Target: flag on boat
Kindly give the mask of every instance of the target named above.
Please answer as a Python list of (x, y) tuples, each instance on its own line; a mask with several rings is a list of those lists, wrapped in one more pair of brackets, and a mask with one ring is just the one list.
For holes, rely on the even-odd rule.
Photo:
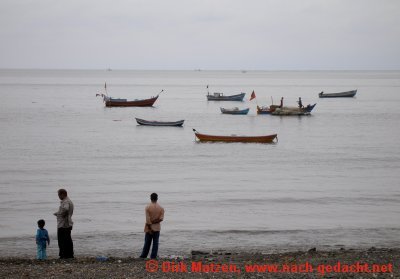
[(256, 96), (254, 90), (253, 91), (251, 95), (250, 100), (250, 101), (255, 98), (256, 98)]

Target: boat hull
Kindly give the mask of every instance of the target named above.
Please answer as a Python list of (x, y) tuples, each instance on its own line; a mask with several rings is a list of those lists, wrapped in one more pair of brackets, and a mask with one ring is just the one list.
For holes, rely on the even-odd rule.
[(240, 115), (247, 115), (249, 111), (249, 108), (244, 109), (242, 110), (228, 109), (220, 108), (220, 109), (223, 114)]
[(277, 136), (277, 134), (268, 135), (264, 136), (224, 136), (208, 135), (199, 133), (195, 131), (195, 134), (199, 141), (204, 142), (232, 142), (253, 143), (272, 143)]
[(105, 100), (105, 106), (108, 107), (149, 107), (153, 106), (155, 102), (158, 98), (158, 96), (152, 98), (139, 100), (129, 101), (108, 100)]
[(279, 106), (275, 105), (271, 105), (269, 108), (265, 107), (261, 107), (257, 106), (257, 114), (262, 114), (283, 115), (309, 115), (316, 105), (316, 103), (312, 105), (310, 105), (310, 104), (303, 108), (295, 107), (286, 107), (280, 108)]
[(295, 109), (288, 109), (285, 108), (281, 109), (277, 109), (273, 112), (270, 114), (277, 116), (288, 116), (295, 115), (299, 116), (304, 115), (310, 115), (310, 112), (306, 111), (302, 109), (297, 108)]
[(277, 108), (270, 114), (275, 115), (283, 116), (298, 115), (310, 115), (312, 110), (313, 110), (316, 105), (317, 104), (312, 104), (314, 105), (307, 105), (307, 106), (303, 108), (295, 107), (289, 107)]
[(180, 127), (183, 125), (184, 121), (185, 120), (173, 121), (169, 122), (159, 121), (150, 121), (142, 119), (136, 118), (135, 118), (137, 122), (139, 125), (152, 126), (169, 126)]
[(243, 99), (246, 93), (241, 93), (239, 94), (227, 96), (219, 95), (221, 96), (207, 95), (207, 100), (210, 101), (243, 101)]
[(257, 106), (257, 114), (271, 114), (271, 109), (268, 107), (261, 107)]
[(357, 90), (351, 90), (353, 91), (349, 91), (337, 93), (324, 93), (322, 92), (318, 94), (319, 96), (319, 98), (343, 98), (345, 97), (350, 98), (355, 96), (357, 92)]

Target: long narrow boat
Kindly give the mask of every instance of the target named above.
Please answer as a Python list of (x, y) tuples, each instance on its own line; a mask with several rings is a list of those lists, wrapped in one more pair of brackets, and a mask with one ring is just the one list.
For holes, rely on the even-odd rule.
[(213, 93), (212, 95), (208, 93), (207, 96), (207, 100), (210, 101), (243, 101), (243, 99), (246, 93), (242, 93), (234, 95), (228, 95), (226, 96), (222, 93)]
[(240, 109), (237, 107), (229, 109), (221, 108), (220, 109), (223, 114), (226, 114), (241, 115), (245, 115), (248, 114), (249, 110), (249, 108), (244, 109)]
[(273, 115), (310, 115), (316, 104), (310, 105), (310, 104), (305, 107), (301, 108), (297, 107), (291, 107), (275, 108), (275, 110), (270, 113)]
[(185, 120), (174, 121), (170, 122), (164, 121), (151, 121), (138, 118), (135, 118), (137, 122), (139, 125), (154, 126), (171, 126), (180, 127), (183, 125), (184, 121)]
[(310, 112), (297, 108), (289, 108), (286, 107), (282, 108), (278, 108), (270, 114), (272, 115), (279, 116), (290, 116), (295, 115), (299, 116), (304, 115), (310, 115)]
[(357, 91), (357, 88), (356, 90), (346, 91), (347, 92), (331, 93), (324, 93), (323, 91), (317, 95), (319, 95), (319, 98), (330, 98), (347, 97), (354, 97), (356, 95)]
[(155, 102), (158, 99), (159, 95), (165, 90), (161, 90), (161, 91), (157, 96), (146, 99), (136, 99), (132, 101), (128, 101), (127, 99), (119, 98), (114, 98), (110, 97), (107, 93), (107, 87), (106, 82), (104, 86), (105, 94), (96, 94), (96, 96), (100, 96), (102, 97), (106, 107), (149, 107), (153, 106)]
[(152, 107), (155, 102), (158, 99), (159, 95), (152, 97), (148, 99), (138, 99), (131, 101), (126, 100), (128, 99), (118, 99), (109, 97), (105, 95), (103, 95), (103, 99), (106, 107)]
[[(285, 114), (281, 111), (290, 112), (286, 115), (299, 115), (310, 114), (316, 105), (316, 103), (312, 105), (310, 104), (309, 103), (306, 107), (299, 109), (301, 108), (295, 107), (283, 107), (281, 110), (280, 106), (276, 105), (271, 105), (270, 107), (262, 106), (264, 107), (257, 106), (257, 114), (268, 114), (279, 115), (283, 115)], [(280, 110), (281, 112), (280, 113), (282, 114), (274, 113), (276, 110)], [(292, 114), (289, 113), (292, 112)]]
[(202, 134), (193, 129), (194, 132), (196, 137), (202, 142), (234, 142), (255, 143), (269, 143), (273, 142), (276, 137), (277, 139), (277, 134), (268, 135), (262, 136), (238, 136), (234, 135), (228, 136), (224, 136), (210, 135)]
[(273, 115), (277, 115), (284, 116), (289, 115), (287, 116), (294, 115), (310, 115), (311, 113), (311, 112), (316, 105), (317, 104), (311, 105), (310, 104), (305, 107), (301, 108), (297, 107), (289, 107), (277, 108), (273, 111), (270, 113)]

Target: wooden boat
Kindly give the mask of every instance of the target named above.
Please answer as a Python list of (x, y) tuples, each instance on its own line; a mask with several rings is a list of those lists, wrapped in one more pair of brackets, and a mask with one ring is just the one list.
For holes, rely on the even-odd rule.
[(310, 115), (310, 112), (297, 108), (291, 108), (286, 107), (282, 108), (278, 108), (270, 114), (273, 115), (285, 116), (296, 115)]
[(257, 105), (257, 114), (271, 114), (271, 111), (269, 107), (265, 106), (260, 107), (260, 106)]
[(241, 115), (245, 115), (248, 114), (249, 110), (249, 108), (244, 109), (240, 109), (237, 107), (229, 109), (221, 108), (220, 109), (223, 114), (226, 114)]
[(148, 107), (153, 106), (153, 105), (158, 98), (160, 93), (161, 93), (165, 90), (161, 90), (161, 91), (157, 96), (146, 99), (136, 99), (132, 101), (128, 101), (127, 99), (109, 97), (107, 93), (107, 87), (106, 82), (104, 86), (105, 94), (96, 94), (96, 96), (100, 96), (102, 97), (106, 107)]
[[(284, 115), (303, 115), (310, 114), (313, 109), (316, 105), (316, 103), (312, 105), (309, 104), (305, 107), (300, 109), (299, 107), (283, 107), (281, 110), (280, 106), (276, 105), (272, 105), (269, 107), (265, 107), (267, 106), (261, 107), (257, 106), (257, 114), (263, 114)], [(277, 110), (279, 110), (279, 112), (273, 113)]]
[(319, 95), (319, 98), (330, 98), (347, 97), (354, 97), (356, 95), (357, 91), (357, 88), (356, 90), (346, 91), (347, 92), (331, 93), (324, 93), (323, 91), (317, 95)]
[(276, 137), (277, 139), (277, 134), (268, 135), (262, 136), (238, 136), (234, 135), (228, 136), (222, 136), (210, 135), (202, 134), (193, 129), (194, 132), (199, 141), (203, 142), (234, 142), (255, 143), (269, 143), (273, 142)]
[(208, 93), (207, 96), (207, 100), (210, 101), (243, 101), (243, 99), (246, 93), (242, 93), (234, 95), (230, 95), (226, 96), (222, 94), (224, 93), (216, 93), (218, 92), (212, 94), (212, 95)]
[(105, 102), (105, 106), (108, 107), (152, 107), (155, 102), (158, 99), (159, 95), (152, 97), (148, 99), (138, 99), (131, 101), (126, 100), (128, 99), (118, 99), (109, 97), (105, 95), (103, 95), (103, 101)]
[(275, 115), (285, 116), (288, 115), (310, 115), (312, 111), (316, 104), (312, 105), (311, 106), (310, 104), (305, 107), (301, 108), (297, 107), (289, 107), (277, 108), (270, 114)]
[(171, 126), (180, 127), (183, 125), (184, 121), (185, 120), (174, 121), (170, 122), (160, 121), (150, 121), (138, 118), (135, 118), (137, 122), (139, 125), (156, 126)]

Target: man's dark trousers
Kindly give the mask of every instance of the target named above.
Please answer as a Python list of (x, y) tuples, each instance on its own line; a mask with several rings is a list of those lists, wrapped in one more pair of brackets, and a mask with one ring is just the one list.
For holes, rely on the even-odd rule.
[(72, 227), (68, 227), (70, 228), (58, 228), (57, 233), (58, 242), (59, 250), (59, 255), (60, 259), (74, 258), (73, 244), (71, 236)]
[(145, 235), (145, 241), (141, 256), (139, 257), (144, 258), (146, 258), (150, 250), (151, 243), (153, 242), (152, 250), (150, 258), (152, 259), (156, 259), (157, 257), (159, 242), (159, 240), (160, 232), (158, 231), (150, 233), (148, 231)]

